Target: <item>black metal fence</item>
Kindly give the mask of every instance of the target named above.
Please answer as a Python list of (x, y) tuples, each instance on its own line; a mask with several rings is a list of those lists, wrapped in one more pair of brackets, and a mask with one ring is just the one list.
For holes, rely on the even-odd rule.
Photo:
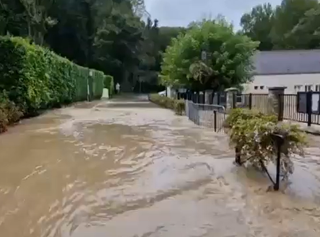
[[(286, 120), (307, 123), (309, 127), (313, 124), (320, 124), (320, 92), (300, 92), (296, 94), (283, 94), (279, 95), (276, 102), (279, 106), (278, 117), (279, 121)], [(248, 101), (247, 106), (243, 106), (250, 109), (254, 109), (264, 113), (268, 113), (271, 105), (270, 106), (269, 94), (248, 94), (242, 96), (249, 98)]]
[[(287, 120), (305, 123), (307, 123), (309, 127), (312, 124), (316, 124), (320, 125), (320, 92), (299, 92), (296, 94), (282, 94), (277, 97), (279, 106), (278, 117), (280, 121)], [(221, 93), (214, 93), (210, 94), (208, 104), (205, 103), (205, 93), (184, 93), (178, 94), (178, 98), (187, 100), (193, 104), (190, 104), (193, 118), (191, 120), (200, 125), (205, 125), (210, 127), (214, 127), (214, 121), (217, 121), (217, 128), (218, 130), (222, 119), (223, 120), (226, 116), (225, 107), (226, 109), (227, 94), (223, 92)], [(270, 104), (270, 98), (268, 94), (238, 94), (233, 97), (232, 104), (236, 107), (254, 109), (264, 113), (268, 113), (273, 104)], [(217, 120), (213, 119), (212, 116), (217, 116)], [(196, 111), (200, 111), (201, 117)], [(217, 115), (213, 115), (216, 110)], [(208, 118), (208, 122), (204, 121)], [(220, 116), (221, 113), (224, 116)]]
[(185, 108), (186, 110), (186, 114), (190, 120), (194, 122), (195, 124), (211, 128), (216, 132), (218, 132), (222, 130), (224, 121), (226, 117), (226, 111), (224, 106), (218, 105), (202, 104), (194, 103), (194, 102), (190, 100), (186, 100)]

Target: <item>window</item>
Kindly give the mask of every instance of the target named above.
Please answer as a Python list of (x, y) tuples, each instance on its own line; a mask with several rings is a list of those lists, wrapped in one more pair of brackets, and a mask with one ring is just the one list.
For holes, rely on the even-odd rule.
[(264, 88), (264, 86), (260, 86), (260, 89), (263, 90)]
[(257, 90), (258, 88), (258, 86), (254, 86), (254, 89)]
[(295, 92), (297, 92), (301, 91), (302, 85), (295, 85), (294, 88)]
[(312, 85), (305, 85), (305, 91), (307, 92), (312, 90)]

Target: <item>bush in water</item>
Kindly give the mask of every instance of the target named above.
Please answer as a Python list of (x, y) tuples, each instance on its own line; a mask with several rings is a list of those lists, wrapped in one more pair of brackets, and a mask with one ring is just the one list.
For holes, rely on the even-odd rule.
[(233, 109), (224, 123), (230, 137), (230, 145), (239, 149), (241, 159), (241, 163), (248, 163), (260, 169), (267, 166), (270, 162), (276, 163), (277, 153), (277, 148), (276, 143), (274, 140), (274, 134), (279, 134), (283, 136), (284, 140), (281, 151), (281, 170), (284, 177), (288, 177), (288, 175), (293, 173), (293, 163), (291, 159), (293, 154), (304, 155), (304, 148), (306, 145), (306, 141), (305, 134), (298, 126), (285, 123), (278, 123), (276, 116), (265, 115), (255, 111), (244, 109)]
[(7, 97), (6, 93), (2, 92), (4, 93), (0, 93), (0, 133), (4, 132), (7, 130), (7, 126), (11, 124), (13, 124), (19, 121), (23, 114), (22, 112), (13, 102), (9, 101), (8, 97)]
[(185, 112), (185, 101), (181, 99), (179, 100), (175, 100), (174, 105), (174, 109), (176, 114), (179, 115), (183, 115)]
[(182, 100), (178, 100), (157, 94), (152, 94), (150, 95), (149, 96), (149, 100), (154, 103), (157, 104), (162, 107), (174, 110), (177, 115), (181, 115), (184, 113), (185, 109), (185, 102)]
[(36, 45), (23, 38), (5, 36), (0, 38), (0, 73), (1, 77), (0, 86), (0, 91), (6, 90), (10, 101), (14, 102), (21, 110), (25, 116), (29, 116), (38, 114), (40, 110), (56, 107), (76, 101), (82, 101), (87, 99), (88, 90), (87, 85), (89, 85), (90, 98), (100, 98), (103, 91), (105, 76), (102, 72), (91, 70), (77, 65), (45, 48)]

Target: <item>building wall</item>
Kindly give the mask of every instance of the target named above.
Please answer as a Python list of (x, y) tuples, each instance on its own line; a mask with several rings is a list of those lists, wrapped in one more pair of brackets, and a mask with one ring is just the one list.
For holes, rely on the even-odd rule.
[(263, 94), (268, 93), (268, 87), (284, 86), (288, 88), (285, 91), (286, 94), (294, 94), (299, 91), (304, 91), (309, 90), (316, 91), (320, 91), (320, 74), (286, 74), (284, 75), (258, 75), (254, 76), (254, 79), (252, 83), (246, 84), (244, 86), (244, 93)]

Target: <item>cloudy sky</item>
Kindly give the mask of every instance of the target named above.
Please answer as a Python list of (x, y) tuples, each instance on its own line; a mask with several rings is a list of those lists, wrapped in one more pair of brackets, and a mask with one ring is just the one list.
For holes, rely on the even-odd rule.
[(268, 1), (273, 5), (279, 4), (282, 0), (212, 0), (145, 0), (147, 10), (151, 15), (153, 19), (158, 19), (161, 26), (187, 26), (191, 22), (195, 20), (200, 20), (205, 17), (215, 17), (219, 14), (224, 15), (228, 21), (233, 22), (236, 28), (238, 28), (240, 19), (243, 13), (250, 11), (256, 5), (264, 3)]

